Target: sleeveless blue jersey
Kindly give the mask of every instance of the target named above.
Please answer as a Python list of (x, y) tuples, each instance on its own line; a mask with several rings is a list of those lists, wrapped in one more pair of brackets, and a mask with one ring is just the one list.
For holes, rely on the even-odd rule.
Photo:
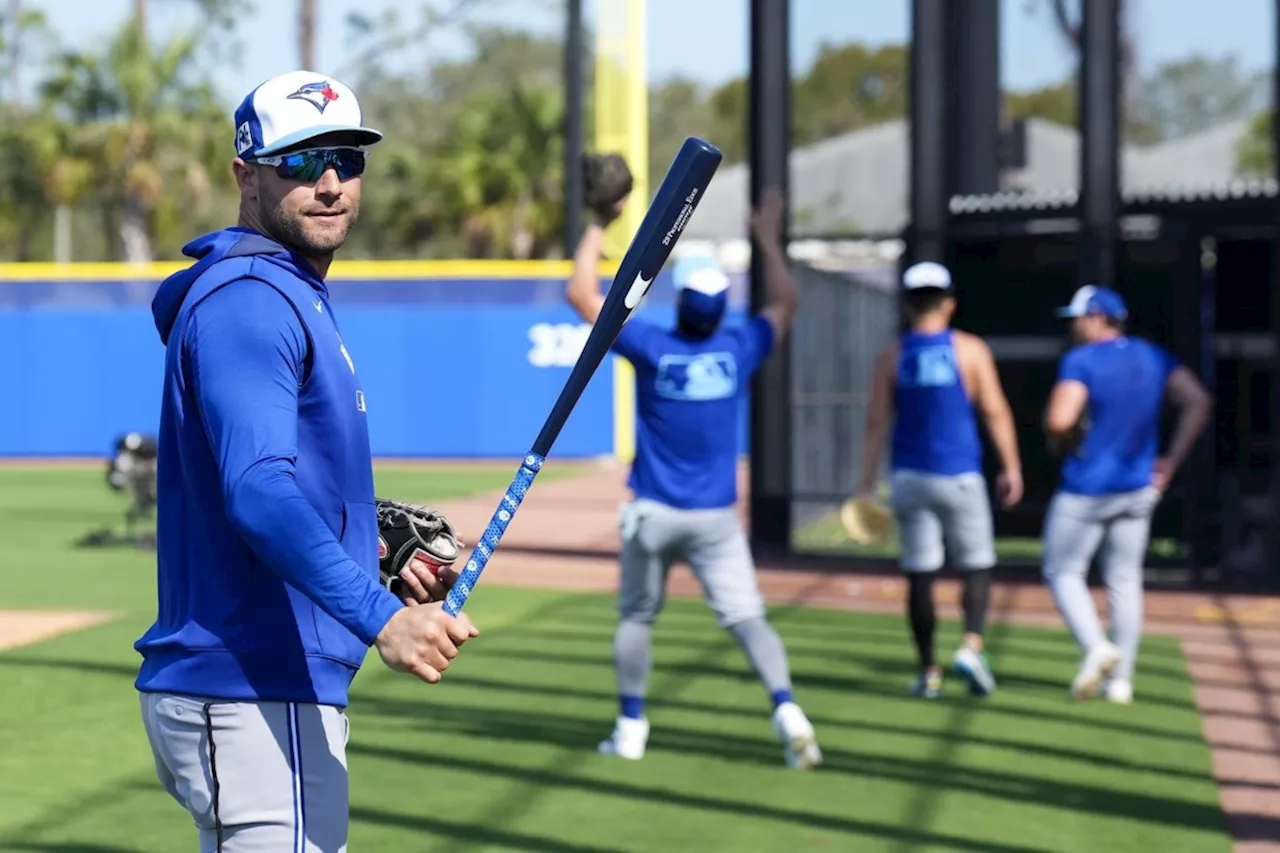
[(893, 433), (891, 466), (893, 470), (911, 470), (940, 475), (951, 476), (982, 471), (982, 448), (973, 407), (963, 384), (951, 331), (928, 334), (908, 332), (901, 337), (895, 380), (894, 404), (896, 413)]

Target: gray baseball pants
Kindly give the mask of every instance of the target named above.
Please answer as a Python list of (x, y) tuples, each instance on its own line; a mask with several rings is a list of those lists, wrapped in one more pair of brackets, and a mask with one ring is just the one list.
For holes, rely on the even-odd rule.
[(1122, 653), (1122, 660), (1112, 675), (1119, 679), (1132, 679), (1141, 636), (1143, 617), (1143, 564), (1149, 537), (1151, 517), (1162, 495), (1155, 487), (1101, 497), (1058, 492), (1051, 501), (1045, 521), (1043, 574), (1049, 586), (1058, 609), (1083, 653), (1107, 638), (1085, 580), (1092, 560), (1097, 552), (1106, 592), (1112, 640)]
[(667, 575), (676, 561), (685, 561), (703, 588), (704, 597), (720, 625), (732, 633), (770, 694), (791, 689), (790, 672), (783, 642), (765, 618), (765, 604), (756, 582), (754, 561), (743, 528), (733, 507), (718, 509), (679, 509), (641, 498), (623, 506), (620, 522), (622, 544), (619, 598), (619, 624), (614, 641), (614, 658), (620, 695), (644, 697), (651, 666), (651, 627), (664, 606)]
[(183, 695), (142, 693), (140, 699), (142, 716), (155, 761), (156, 773), (165, 790), (190, 813), (197, 827), (200, 853), (342, 853), (346, 850), (349, 814), (348, 781), (345, 752), (349, 730), (347, 715), (338, 707), (290, 702), (236, 702)]

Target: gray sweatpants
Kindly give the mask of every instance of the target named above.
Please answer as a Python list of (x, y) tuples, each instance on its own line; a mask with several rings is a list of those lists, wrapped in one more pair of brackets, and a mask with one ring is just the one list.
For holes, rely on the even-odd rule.
[(664, 605), (667, 574), (676, 561), (686, 562), (703, 588), (705, 597), (720, 626), (727, 628), (740, 622), (765, 616), (764, 602), (757, 586), (752, 555), (739, 518), (733, 508), (684, 510), (641, 499), (623, 506), (620, 522), (622, 542), (619, 608), (622, 619), (652, 623)]
[(1044, 575), (1060, 613), (1084, 653), (1107, 638), (1085, 581), (1093, 556), (1097, 551), (1106, 591), (1112, 640), (1121, 651), (1123, 658), (1114, 672), (1115, 678), (1132, 679), (1142, 631), (1143, 613), (1143, 565), (1149, 536), (1151, 517), (1162, 495), (1156, 488), (1148, 487), (1135, 491), (1103, 496), (1090, 496), (1060, 492), (1055, 494), (1047, 511), (1044, 534)]
[(198, 829), (199, 853), (341, 853), (346, 850), (349, 814), (348, 781), (345, 751), (349, 732), (347, 716), (337, 707), (312, 704), (271, 702), (232, 702), (185, 695), (142, 693), (140, 697), (142, 715), (158, 778), (167, 792), (190, 813)]

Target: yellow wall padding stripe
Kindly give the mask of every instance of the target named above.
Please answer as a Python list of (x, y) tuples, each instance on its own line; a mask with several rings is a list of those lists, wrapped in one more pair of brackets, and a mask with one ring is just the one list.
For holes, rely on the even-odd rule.
[[(605, 252), (610, 259), (619, 260), (636, 232), (650, 202), (648, 183), (648, 119), (647, 74), (645, 58), (647, 5), (645, 0), (596, 0), (595, 150), (622, 152), (633, 174), (634, 186), (631, 198), (623, 213), (606, 231)], [(612, 357), (614, 406), (614, 455), (619, 462), (626, 464), (633, 460), (635, 449), (635, 405), (634, 370), (626, 360), (616, 355)]]

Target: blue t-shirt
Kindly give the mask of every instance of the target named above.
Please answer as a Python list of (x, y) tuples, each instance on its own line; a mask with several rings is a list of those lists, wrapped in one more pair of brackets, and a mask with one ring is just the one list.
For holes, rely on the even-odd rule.
[(1179, 366), (1175, 358), (1160, 346), (1139, 338), (1121, 337), (1111, 340), (1081, 345), (1068, 352), (1060, 362), (1057, 379), (1081, 381), (1089, 391), (1086, 412), (1090, 424), (1082, 444), (1063, 464), (1060, 489), (1065, 492), (1086, 495), (1114, 494), (1138, 490), (1150, 484), (1159, 447), (1159, 430), (1165, 385), (1170, 374)]
[(972, 404), (964, 387), (951, 330), (931, 334), (908, 332), (901, 336), (894, 386), (895, 417), (892, 438), (891, 469), (919, 471), (935, 475), (952, 476), (982, 471), (982, 447)]
[(650, 499), (680, 509), (722, 508), (734, 505), (737, 495), (738, 420), (742, 396), (748, 392), (751, 377), (771, 351), (774, 342), (773, 327), (765, 317), (757, 316), (738, 326), (723, 326), (707, 339), (693, 340), (679, 335), (676, 331), (636, 319), (625, 324), (612, 349), (633, 364), (636, 375), (637, 420), (636, 451), (628, 482), (636, 498)]

